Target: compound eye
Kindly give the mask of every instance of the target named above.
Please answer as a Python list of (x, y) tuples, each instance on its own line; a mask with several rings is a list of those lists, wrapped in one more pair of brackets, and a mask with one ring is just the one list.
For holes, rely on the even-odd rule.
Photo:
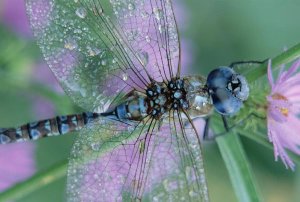
[(241, 75), (238, 75), (236, 74), (232, 76), (232, 81), (231, 79), (230, 85), (233, 95), (243, 101), (247, 100), (247, 99), (249, 95), (249, 87), (247, 82), (245, 78)]
[(227, 88), (228, 83), (231, 79), (232, 77), (235, 73), (231, 68), (227, 67), (220, 67), (210, 72), (207, 78), (207, 85), (208, 89), (213, 89), (211, 90), (218, 88)]
[(225, 89), (218, 89), (211, 94), (212, 100), (213, 100), (213, 104), (217, 112), (223, 115), (231, 115), (237, 113), (240, 109), (242, 105), (243, 104), (241, 100), (233, 96), (230, 91), (229, 91)]
[(207, 78), (207, 87), (212, 98), (213, 104), (218, 113), (225, 115), (230, 115), (234, 114), (239, 111), (244, 101), (248, 98), (249, 94), (249, 88), (246, 79), (242, 76), (238, 74), (232, 69), (228, 67), (221, 67), (212, 71), (211, 71)]

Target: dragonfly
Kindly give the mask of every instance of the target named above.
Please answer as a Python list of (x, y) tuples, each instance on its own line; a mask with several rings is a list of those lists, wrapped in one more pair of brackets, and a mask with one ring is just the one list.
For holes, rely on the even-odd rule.
[(80, 131), (71, 151), (68, 169), (67, 192), (68, 201), (209, 201), (209, 197), (205, 175), (201, 145), (201, 139), (192, 120), (208, 117), (215, 111), (224, 117), (238, 112), (249, 96), (249, 88), (246, 79), (235, 71), (231, 65), (217, 68), (210, 72), (206, 79), (203, 75), (181, 76), (181, 47), (177, 24), (171, 0), (26, 0), (26, 8), (35, 37), (46, 61), (68, 96), (79, 106), (87, 111), (83, 113), (56, 117), (49, 119), (30, 123), (14, 128), (0, 128), (0, 144), (37, 140), (44, 137), (64, 135), (74, 131)]

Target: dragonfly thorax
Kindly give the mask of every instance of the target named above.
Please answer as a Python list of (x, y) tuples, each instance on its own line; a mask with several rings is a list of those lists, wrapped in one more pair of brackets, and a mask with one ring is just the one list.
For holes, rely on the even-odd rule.
[(186, 97), (187, 94), (183, 79), (173, 79), (168, 82), (164, 82), (160, 83), (156, 82), (150, 84), (147, 89), (146, 91), (147, 99), (146, 97), (146, 102), (148, 105), (147, 112), (148, 114), (156, 119), (159, 119), (166, 112), (170, 110), (176, 110), (183, 109), (185, 110), (189, 108), (189, 104)]
[(211, 113), (213, 107), (210, 95), (206, 87), (206, 81), (204, 77), (200, 76), (188, 76), (183, 78), (174, 78), (167, 82), (151, 82), (146, 89), (145, 94), (134, 90), (127, 94), (124, 100), (116, 106), (111, 106), (107, 112), (100, 114), (104, 116), (112, 116), (112, 118), (122, 120), (132, 120), (139, 121), (147, 117), (151, 117), (155, 119), (162, 119), (164, 115), (171, 111), (183, 112), (184, 111), (188, 113), (191, 118), (207, 116)]
[(195, 76), (187, 76), (183, 78), (184, 84), (186, 91), (186, 99), (189, 104), (189, 108), (187, 109), (187, 113), (189, 114), (191, 118), (202, 117), (203, 117), (207, 116), (211, 114), (213, 110), (213, 105), (211, 97), (208, 90), (206, 86), (206, 80), (203, 76), (199, 75)]
[(183, 78), (174, 78), (167, 82), (151, 82), (148, 86), (144, 94), (134, 90), (129, 93), (125, 97), (124, 101), (116, 106), (111, 106), (108, 111), (101, 114), (104, 116), (111, 116), (115, 119), (126, 120), (134, 120), (139, 121), (146, 117), (151, 117), (157, 120), (163, 118), (163, 115), (170, 111), (187, 112), (191, 118), (208, 116), (212, 111), (213, 106), (211, 98), (206, 86), (206, 79), (201, 76), (188, 76)]

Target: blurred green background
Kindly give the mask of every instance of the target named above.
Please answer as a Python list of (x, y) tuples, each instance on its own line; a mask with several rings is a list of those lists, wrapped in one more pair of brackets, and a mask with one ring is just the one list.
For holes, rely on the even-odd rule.
[[(292, 0), (260, 0), (244, 1), (234, 0), (224, 1), (220, 0), (206, 1), (198, 0), (182, 1), (176, 0), (175, 5), (177, 18), (183, 44), (184, 73), (201, 73), (206, 74), (212, 69), (221, 65), (227, 65), (234, 61), (249, 60), (261, 60), (272, 57), (280, 53), (286, 48), (290, 47), (300, 42), (300, 31), (299, 27), (300, 17), (300, 1)], [(1, 0), (0, 5), (0, 127), (16, 126), (27, 122), (51, 117), (55, 115), (81, 112), (63, 93), (43, 61), (42, 57), (27, 26), (26, 17), (24, 13), (25, 7), (22, 1)], [(281, 162), (275, 163), (272, 151), (248, 139), (242, 138), (243, 144), (257, 180), (264, 199), (269, 202), (299, 201), (300, 181), (300, 173), (299, 168), (294, 172), (285, 169)], [(210, 193), (212, 201), (217, 202), (236, 201), (228, 176), (227, 172), (215, 143), (205, 143), (205, 159)], [(41, 171), (67, 158), (76, 135), (69, 135), (62, 137), (45, 139), (35, 142), (36, 152), (37, 171)], [(65, 201), (65, 178), (38, 190), (19, 201)], [(19, 24), (7, 17), (9, 12), (16, 17)]]

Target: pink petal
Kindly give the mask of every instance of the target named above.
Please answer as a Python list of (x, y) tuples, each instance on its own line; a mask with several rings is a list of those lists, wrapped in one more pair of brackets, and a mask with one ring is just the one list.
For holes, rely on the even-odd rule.
[(279, 156), (280, 158), (284, 164), (287, 169), (289, 168), (294, 171), (295, 167), (295, 165), (288, 155), (280, 141), (278, 139), (278, 133), (280, 133), (281, 132), (275, 129), (270, 131), (271, 132), (270, 136), (272, 136), (272, 140), (274, 148), (274, 153), (275, 159), (277, 162)]
[[(275, 84), (274, 83), (272, 74), (271, 69), (271, 63), (269, 60), (268, 69), (268, 79), (270, 84), (272, 88), (271, 94), (266, 97), (268, 102), (268, 114), (267, 118), (268, 130), (268, 135), (269, 141), (273, 143), (275, 160), (277, 161), (279, 157), (287, 168), (295, 169), (295, 165), (292, 160), (288, 155), (286, 149), (290, 150), (299, 155), (300, 155), (300, 120), (298, 116), (300, 112), (300, 74), (297, 72), (300, 65), (300, 59), (297, 59), (287, 71), (285, 71), (281, 68), (279, 75)], [(274, 94), (279, 94), (285, 97), (287, 100), (279, 99), (273, 99), (272, 95), (276, 95)], [(283, 115), (279, 108), (288, 108), (288, 114)]]
[(298, 88), (296, 87), (300, 85), (300, 80), (296, 79), (292, 79), (294, 80), (289, 80), (285, 82), (280, 84), (281, 85), (277, 85), (276, 91), (281, 91), (285, 92), (290, 90), (291, 89)]
[(300, 65), (300, 59), (299, 59), (295, 61), (292, 65), (287, 72), (287, 73), (284, 78), (284, 79), (288, 79), (290, 77), (294, 74), (295, 74), (298, 69)]
[(15, 143), (17, 144), (1, 145), (0, 150), (1, 155), (0, 156), (0, 190), (4, 190), (8, 188), (16, 183), (26, 179), (31, 176), (35, 172), (34, 149), (34, 144), (30, 143)]
[(273, 89), (274, 83), (274, 81), (271, 68), (271, 60), (269, 60), (268, 63), (268, 74), (267, 72), (269, 83), (272, 89)]

